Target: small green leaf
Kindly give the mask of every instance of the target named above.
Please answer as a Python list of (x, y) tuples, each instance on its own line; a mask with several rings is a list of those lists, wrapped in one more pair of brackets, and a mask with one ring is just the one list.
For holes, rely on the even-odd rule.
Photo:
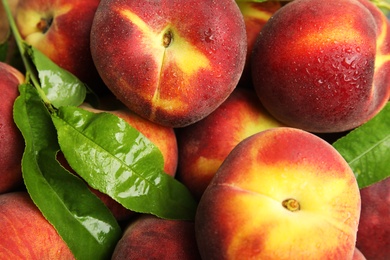
[(352, 131), (344, 137), (336, 141), (333, 145), (345, 159), (349, 164), (356, 176), (359, 187), (363, 188), (390, 176), (390, 102), (376, 116), (365, 124)]
[(53, 117), (53, 121), (57, 129), (60, 146), (67, 160), (73, 169), (92, 187), (110, 196), (127, 208), (136, 212), (153, 214), (162, 218), (175, 219), (194, 219), (196, 203), (186, 187), (163, 171), (164, 162), (161, 153), (155, 145), (139, 132), (125, 121), (110, 113), (100, 113), (96, 114), (76, 107), (60, 107), (57, 117)]
[(94, 195), (83, 181), (63, 168), (55, 158), (59, 147), (57, 140), (56, 130), (52, 122), (51, 117), (34, 87), (28, 84), (24, 84), (19, 88), (21, 94), (17, 99), (14, 106), (14, 119), (25, 140), (26, 146), (22, 161), (22, 171), (25, 184), (30, 196), (42, 213), (55, 228), (67, 244), (77, 259), (109, 259), (121, 234), (121, 229), (112, 214), (99, 198)]
[(48, 99), (56, 108), (70, 105), (77, 106), (83, 103), (85, 99), (87, 90), (85, 85), (78, 78), (68, 71), (63, 69), (50, 60), (50, 59), (37, 49), (27, 45), (29, 51), (28, 52), (37, 69), (42, 89)]

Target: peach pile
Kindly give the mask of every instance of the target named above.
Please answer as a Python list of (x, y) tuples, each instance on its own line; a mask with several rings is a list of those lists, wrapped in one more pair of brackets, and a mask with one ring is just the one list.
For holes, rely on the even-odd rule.
[[(263, 2), (236, 0), (172, 0), (150, 1), (126, 0), (8, 0), (19, 32), (26, 43), (40, 50), (55, 63), (80, 78), (97, 97), (98, 105), (88, 99), (79, 107), (95, 113), (107, 112), (120, 117), (154, 143), (164, 157), (164, 172), (184, 184), (199, 204), (193, 220), (173, 220), (129, 210), (108, 195), (90, 187), (91, 191), (106, 205), (122, 229), (122, 236), (112, 253), (112, 259), (353, 259), (390, 260), (390, 177), (361, 189), (349, 164), (331, 144), (376, 116), (390, 100), (390, 23), (382, 11), (369, 0), (304, 0)], [(18, 95), (18, 87), (32, 76), (11, 59), (20, 54), (10, 47), (5, 56), (0, 48), (0, 144), (0, 259), (75, 259), (74, 255), (33, 201), (23, 183), (21, 161), (25, 144), (13, 118), (13, 105)], [(0, 4), (0, 47), (6, 42), (14, 44), (16, 39), (9, 35), (9, 23)], [(67, 170), (78, 176), (59, 151), (57, 159)]]

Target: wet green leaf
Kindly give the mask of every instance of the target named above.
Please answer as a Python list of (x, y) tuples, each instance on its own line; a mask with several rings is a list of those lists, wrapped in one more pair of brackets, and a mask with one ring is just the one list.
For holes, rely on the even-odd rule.
[(363, 188), (390, 176), (390, 103), (388, 103), (381, 112), (365, 124), (352, 131), (344, 137), (336, 141), (333, 145), (346, 160), (354, 172), (357, 179), (358, 184), (360, 188)]
[(39, 96), (35, 88), (28, 84), (20, 86), (20, 95), (17, 99), (14, 106), (14, 119), (25, 140), (26, 146), (22, 161), (22, 169), (24, 181), (29, 194), (34, 202), (43, 214), (56, 229), (60, 235), (68, 245), (77, 259), (109, 259), (117, 242), (121, 235), (121, 229), (109, 210), (89, 189), (83, 181), (63, 168), (56, 159), (56, 154), (59, 149), (56, 132), (49, 113)]
[(110, 196), (128, 209), (142, 213), (149, 213), (163, 218), (174, 219), (194, 219), (196, 203), (185, 186), (167, 174), (163, 172), (164, 163), (162, 155), (158, 148), (139, 132), (122, 119), (110, 113), (100, 113), (96, 114), (76, 107), (61, 107), (53, 121), (57, 129), (60, 147), (72, 168), (92, 187)]
[(36, 67), (41, 85), (43, 91), (54, 107), (66, 106), (70, 105), (77, 106), (83, 103), (85, 99), (87, 90), (85, 85), (78, 78), (68, 71), (61, 68), (53, 62), (46, 56), (34, 47), (27, 45), (28, 51)]

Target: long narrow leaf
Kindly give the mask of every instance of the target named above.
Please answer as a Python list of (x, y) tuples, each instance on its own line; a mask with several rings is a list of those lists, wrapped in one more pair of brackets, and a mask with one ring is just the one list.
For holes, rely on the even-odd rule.
[(16, 101), (14, 107), (14, 118), (25, 139), (26, 146), (22, 161), (22, 168), (24, 181), (31, 198), (46, 218), (55, 228), (67, 244), (77, 259), (106, 259), (110, 257), (117, 242), (121, 235), (121, 229), (109, 210), (88, 188), (82, 180), (65, 170), (56, 159), (56, 154), (59, 148), (55, 131), (50, 115), (37, 93), (35, 88), (30, 85), (26, 84), (20, 87), (21, 94)]

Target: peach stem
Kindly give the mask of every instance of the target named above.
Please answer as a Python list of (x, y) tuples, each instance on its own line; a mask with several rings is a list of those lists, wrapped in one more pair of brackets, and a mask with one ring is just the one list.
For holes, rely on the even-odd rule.
[(287, 199), (282, 202), (283, 207), (284, 207), (290, 211), (294, 212), (300, 210), (300, 205), (298, 201), (294, 199), (290, 198), (291, 199)]
[(50, 27), (53, 20), (51, 17), (51, 19), (49, 18), (50, 19), (40, 18), (42, 19), (38, 22), (37, 27), (38, 29), (44, 33), (46, 33)]
[(169, 30), (164, 34), (163, 39), (163, 45), (165, 48), (169, 47), (169, 46), (172, 41), (173, 35), (171, 31)]

